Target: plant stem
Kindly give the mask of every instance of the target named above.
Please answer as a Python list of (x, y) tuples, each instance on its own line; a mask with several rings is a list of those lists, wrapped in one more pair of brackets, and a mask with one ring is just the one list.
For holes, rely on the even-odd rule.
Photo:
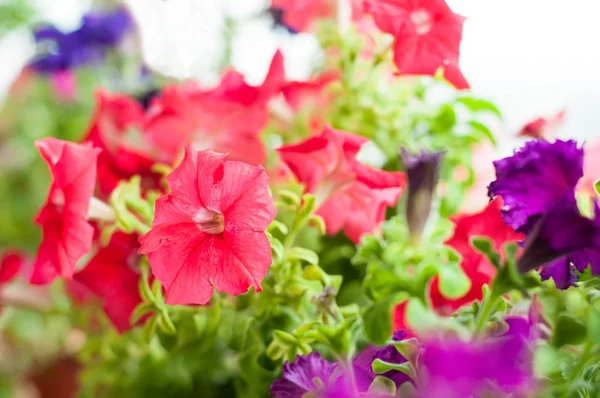
[(487, 322), (490, 315), (495, 309), (497, 305), (497, 300), (499, 296), (496, 292), (497, 288), (495, 290), (493, 285), (491, 290), (484, 300), (477, 314), (475, 325), (474, 337), (478, 337), (483, 330)]

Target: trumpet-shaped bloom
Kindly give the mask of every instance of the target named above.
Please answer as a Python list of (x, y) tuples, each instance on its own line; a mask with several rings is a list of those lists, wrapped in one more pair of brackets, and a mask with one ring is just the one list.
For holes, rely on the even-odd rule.
[(37, 284), (49, 283), (57, 276), (72, 278), (75, 267), (80, 259), (89, 252), (92, 244), (94, 230), (87, 220), (89, 207), (93, 194), (96, 181), (96, 167), (98, 150), (88, 146), (76, 144), (52, 138), (46, 138), (36, 141), (36, 146), (47, 163), (52, 175), (53, 181), (49, 191), (47, 200), (37, 217), (35, 222), (42, 226), (43, 239), (34, 262), (34, 267), (31, 277), (31, 282)]
[(445, 78), (457, 88), (461, 89), (469, 87), (458, 66), (459, 53), (464, 17), (454, 13), (449, 7), (444, 0), (365, 0), (365, 11), (373, 16), (379, 29), (394, 36), (394, 60), (400, 74), (419, 75), (428, 75), (432, 76), (443, 66)]
[(85, 267), (74, 275), (74, 280), (86, 287), (103, 301), (105, 313), (119, 331), (123, 332), (131, 328), (130, 318), (134, 309), (141, 301), (138, 287), (140, 275), (135, 269), (139, 257), (137, 253), (138, 245), (137, 238), (133, 235), (127, 235), (123, 233), (116, 233), (112, 238), (108, 246), (100, 249)]
[(166, 303), (171, 304), (206, 304), (212, 296), (214, 289), (234, 295), (246, 293), (251, 286), (257, 291), (261, 291), (261, 283), (272, 261), (270, 245), (265, 230), (274, 218), (276, 211), (268, 189), (268, 177), (263, 167), (225, 159), (226, 154), (209, 151), (198, 151), (190, 144), (181, 163), (168, 177), (171, 193), (158, 199), (156, 203), (156, 213), (152, 229), (140, 239), (141, 247), (139, 253), (148, 255), (153, 274), (163, 285), (166, 290)]
[(141, 175), (147, 184), (155, 187), (158, 183), (158, 176), (151, 172), (151, 167), (158, 159), (168, 163), (172, 160), (167, 157), (151, 141), (145, 129), (145, 124), (147, 119), (143, 106), (134, 99), (125, 95), (113, 95), (100, 91), (96, 95), (97, 105), (86, 140), (101, 150), (98, 160), (98, 184), (102, 194), (107, 195), (115, 188), (119, 181), (128, 179), (135, 175)]
[(151, 116), (147, 128), (154, 144), (169, 153), (175, 159), (187, 144), (191, 143), (199, 150), (208, 149), (229, 153), (231, 160), (238, 160), (253, 164), (260, 164), (264, 162), (266, 153), (259, 134), (266, 125), (269, 117), (267, 103), (272, 97), (278, 94), (284, 81), (283, 58), (279, 51), (274, 56), (268, 75), (261, 86), (250, 86), (244, 80), (244, 76), (235, 71), (229, 71), (223, 77), (219, 86), (211, 90), (204, 90), (192, 85), (167, 88), (161, 97), (157, 99), (150, 109)]
[(353, 242), (358, 242), (362, 234), (372, 232), (384, 220), (386, 208), (395, 205), (406, 184), (404, 173), (382, 171), (360, 163), (355, 158), (362, 144), (366, 142), (365, 138), (331, 128), (327, 126), (322, 133), (297, 144), (284, 146), (278, 149), (282, 159), (296, 176), (298, 180), (306, 185), (306, 190), (315, 195), (320, 206), (317, 213), (325, 219), (327, 234), (335, 234), (342, 230)]

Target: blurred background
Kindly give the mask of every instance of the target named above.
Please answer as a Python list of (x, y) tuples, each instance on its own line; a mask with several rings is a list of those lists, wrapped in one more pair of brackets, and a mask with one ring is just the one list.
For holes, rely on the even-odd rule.
[[(559, 136), (574, 136), (591, 140), (599, 134), (600, 114), (597, 110), (600, 80), (597, 75), (600, 56), (597, 40), (600, 35), (600, 25), (596, 23), (598, 7), (595, 1), (583, 0), (560, 1), (547, 0), (447, 0), (454, 11), (466, 16), (461, 55), (461, 68), (476, 92), (498, 104), (504, 115), (507, 136), (538, 116), (550, 116), (561, 110), (567, 111)], [(217, 82), (220, 66), (230, 63), (257, 84), (265, 76), (268, 65), (276, 48), (282, 48), (286, 57), (286, 68), (291, 78), (300, 79), (307, 77), (318, 54), (318, 45), (310, 34), (293, 35), (283, 28), (273, 28), (273, 19), (263, 11), (268, 7), (268, 0), (128, 0), (128, 4), (134, 12), (141, 33), (144, 55), (148, 64), (159, 71), (180, 78), (194, 77), (208, 84)], [(82, 15), (92, 4), (86, 0), (0, 0), (0, 52), (0, 97), (2, 97), (23, 66), (34, 55), (34, 45), (28, 28), (42, 21), (67, 29), (76, 27)]]

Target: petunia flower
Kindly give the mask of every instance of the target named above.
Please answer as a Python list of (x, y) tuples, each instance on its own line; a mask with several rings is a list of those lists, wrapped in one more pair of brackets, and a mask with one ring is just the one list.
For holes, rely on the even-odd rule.
[(396, 204), (405, 185), (404, 173), (382, 171), (360, 163), (355, 158), (361, 146), (366, 142), (365, 138), (331, 128), (327, 126), (321, 134), (312, 137), (298, 144), (288, 145), (278, 148), (281, 158), (296, 176), (299, 181), (305, 184), (307, 192), (313, 193), (316, 197), (319, 208), (317, 212), (325, 221), (328, 234), (335, 234), (342, 230), (352, 241), (357, 242), (364, 233), (370, 233), (384, 220), (386, 208)]
[(50, 282), (57, 276), (72, 278), (75, 267), (80, 259), (90, 251), (94, 232), (93, 228), (88, 221), (88, 215), (96, 181), (96, 164), (99, 151), (89, 146), (76, 144), (52, 138), (39, 139), (35, 144), (50, 169), (53, 179), (46, 202), (37, 217), (35, 222), (42, 226), (43, 239), (34, 262), (31, 282), (35, 284), (42, 284)]
[(130, 178), (135, 175), (141, 175), (144, 181), (151, 186), (157, 186), (159, 177), (151, 171), (153, 164), (160, 160), (170, 164), (173, 159), (152, 142), (149, 134), (146, 129), (147, 116), (141, 104), (134, 99), (125, 95), (115, 94), (110, 94), (100, 90), (96, 94), (96, 109), (85, 140), (101, 150), (98, 160), (98, 182), (102, 195), (109, 195), (119, 182)]
[(482, 286), (490, 283), (496, 273), (496, 269), (485, 256), (476, 251), (470, 242), (473, 237), (481, 236), (489, 238), (495, 250), (501, 252), (503, 245), (509, 242), (515, 243), (523, 239), (523, 235), (516, 232), (503, 221), (500, 213), (501, 201), (497, 199), (489, 204), (484, 210), (474, 214), (463, 214), (452, 218), (455, 228), (452, 237), (444, 243), (456, 250), (462, 256), (460, 266), (471, 281), (471, 288), (463, 297), (456, 299), (450, 299), (443, 296), (438, 288), (438, 280), (434, 279), (431, 286), (430, 297), (432, 304), (438, 311), (445, 313), (449, 310), (454, 311), (463, 306), (482, 299)]
[(555, 134), (558, 127), (563, 124), (566, 111), (562, 110), (551, 117), (539, 117), (529, 122), (518, 132), (518, 136), (530, 137), (536, 139), (544, 138), (545, 139), (551, 139)]
[(423, 342), (423, 364), (427, 371), (427, 379), (423, 381), (418, 390), (417, 397), (438, 397), (455, 398), (471, 396), (487, 396), (484, 394), (517, 395), (530, 392), (533, 386), (532, 353), (528, 343), (530, 329), (522, 327), (521, 323), (515, 322), (509, 322), (509, 331), (503, 335), (495, 338), (491, 338), (481, 342), (475, 341), (468, 343), (457, 340), (446, 340), (436, 339)]
[[(295, 32), (303, 32), (310, 31), (319, 20), (324, 19), (335, 19), (337, 15), (338, 0), (271, 0), (272, 8), (277, 11), (278, 22)], [(352, 19), (356, 19), (361, 15), (360, 4), (360, 0), (346, 0), (349, 4)]]
[(489, 194), (491, 198), (497, 195), (502, 196), (505, 205), (502, 211), (505, 221), (517, 230), (527, 234), (523, 254), (518, 261), (518, 267), (523, 273), (542, 266), (542, 279), (552, 278), (560, 289), (565, 289), (574, 284), (577, 279), (573, 269), (584, 271), (590, 264), (594, 273), (600, 272), (600, 211), (596, 203), (594, 219), (590, 219), (580, 214), (575, 197), (575, 190), (579, 180), (583, 174), (583, 151), (575, 141), (557, 141), (553, 143), (540, 140), (527, 143), (511, 157), (494, 162), (497, 178), (489, 187)]
[(406, 217), (408, 226), (411, 236), (416, 237), (420, 237), (425, 227), (431, 208), (435, 191), (438, 181), (440, 164), (443, 153), (439, 152), (428, 153), (423, 151), (418, 155), (412, 155), (402, 147), (401, 154), (401, 158), (405, 168), (408, 180), (408, 195), (406, 211)]
[(263, 167), (225, 159), (226, 154), (209, 151), (197, 151), (190, 143), (181, 164), (167, 177), (171, 193), (158, 199), (156, 203), (156, 212), (152, 229), (140, 239), (140, 254), (148, 254), (153, 274), (163, 285), (166, 290), (166, 303), (171, 304), (206, 304), (212, 296), (214, 289), (234, 295), (246, 293), (251, 286), (257, 291), (261, 291), (261, 283), (272, 261), (271, 249), (265, 230), (274, 218), (276, 210), (268, 188), (269, 179)]
[(83, 269), (74, 275), (74, 280), (86, 287), (103, 301), (105, 313), (120, 333), (124, 332), (132, 327), (130, 320), (132, 312), (141, 301), (138, 286), (140, 274), (134, 270), (139, 258), (137, 253), (138, 245), (137, 238), (133, 235), (128, 235), (121, 232), (114, 234), (108, 246), (100, 249)]
[(322, 358), (318, 352), (313, 352), (307, 355), (300, 355), (292, 362), (285, 362), (282, 368), (282, 378), (274, 381), (271, 386), (270, 391), (271, 395), (275, 398), (302, 398), (305, 394), (319, 390), (326, 386), (337, 365)]
[(156, 146), (162, 148), (174, 158), (178, 156), (187, 143), (193, 143), (196, 149), (210, 149), (229, 153), (231, 159), (243, 161), (253, 164), (262, 164), (266, 156), (264, 146), (259, 137), (261, 130), (266, 126), (269, 116), (268, 101), (280, 93), (284, 81), (283, 58), (280, 52), (276, 52), (267, 77), (261, 86), (251, 86), (246, 83), (243, 76), (235, 71), (230, 71), (225, 74), (219, 86), (211, 90), (204, 90), (193, 85), (174, 86), (166, 89), (150, 108), (151, 117), (146, 128)]
[(525, 233), (529, 232), (540, 216), (557, 205), (566, 205), (575, 203), (574, 191), (578, 181), (583, 176), (583, 151), (574, 140), (566, 141), (557, 140), (554, 144), (540, 139), (528, 142), (511, 156), (494, 162), (494, 166), (496, 170), (496, 180), (491, 183), (488, 190), (490, 199), (496, 196), (502, 196), (504, 204), (502, 213), (506, 222), (517, 231)]
[(45, 26), (37, 29), (34, 33), (34, 38), (40, 49), (39, 53), (30, 65), (33, 69), (41, 73), (52, 73), (76, 68), (88, 64), (95, 63), (103, 59), (107, 50), (117, 45), (132, 26), (131, 20), (127, 12), (123, 9), (91, 13), (83, 17), (81, 25), (77, 30), (67, 33), (62, 32), (53, 26)]
[(464, 18), (451, 10), (444, 0), (364, 0), (365, 12), (372, 15), (379, 29), (394, 36), (394, 61), (400, 74), (407, 75), (435, 75), (439, 68), (443, 68), (445, 78), (457, 88), (462, 89), (470, 87), (458, 67), (459, 54)]

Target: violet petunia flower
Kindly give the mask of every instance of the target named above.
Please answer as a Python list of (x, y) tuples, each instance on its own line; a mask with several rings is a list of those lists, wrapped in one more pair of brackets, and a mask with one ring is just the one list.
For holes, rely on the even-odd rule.
[(132, 22), (128, 13), (122, 8), (117, 10), (98, 12), (85, 15), (82, 20), (81, 25), (77, 30), (65, 33), (52, 26), (45, 26), (37, 29), (33, 34), (38, 47), (38, 54), (29, 66), (40, 73), (47, 74), (76, 68), (84, 65), (98, 62), (102, 60), (108, 50), (119, 43), (132, 26)]
[(440, 164), (443, 152), (434, 152), (430, 153), (423, 151), (417, 155), (410, 154), (406, 149), (401, 148), (401, 157), (408, 179), (408, 196), (406, 208), (406, 215), (408, 226), (411, 236), (420, 237), (422, 234), (429, 216), (436, 186), (438, 182)]
[(583, 217), (578, 209), (575, 194), (576, 185), (583, 174), (583, 149), (579, 147), (575, 141), (556, 141), (552, 143), (542, 140), (529, 141), (512, 156), (493, 162), (496, 169), (496, 180), (489, 185), (489, 195), (492, 200), (496, 196), (502, 196), (504, 207), (502, 211), (505, 222), (517, 231), (527, 234), (523, 254), (518, 261), (518, 267), (523, 273), (542, 266), (541, 275), (543, 279), (552, 278), (558, 288), (565, 289), (575, 284), (578, 278), (574, 271), (583, 271), (591, 264), (593, 274), (600, 274), (600, 210), (595, 203), (595, 220)]
[[(282, 372), (282, 378), (274, 381), (271, 386), (270, 391), (271, 395), (275, 398), (300, 398), (305, 394), (313, 391), (322, 390), (327, 385), (336, 365), (324, 359), (317, 352), (313, 352), (307, 355), (299, 356), (292, 362), (287, 362), (283, 365)], [(314, 383), (317, 378), (321, 382)]]
[(506, 319), (509, 326), (508, 332), (499, 337), (479, 342), (472, 342), (468, 343), (457, 340), (432, 340), (424, 342), (423, 364), (427, 369), (428, 378), (421, 385), (418, 392), (418, 397), (426, 398), (458, 398), (474, 396), (479, 397), (487, 393), (507, 395), (523, 393), (530, 390), (533, 386), (532, 358), (529, 342), (530, 328), (525, 321)]

